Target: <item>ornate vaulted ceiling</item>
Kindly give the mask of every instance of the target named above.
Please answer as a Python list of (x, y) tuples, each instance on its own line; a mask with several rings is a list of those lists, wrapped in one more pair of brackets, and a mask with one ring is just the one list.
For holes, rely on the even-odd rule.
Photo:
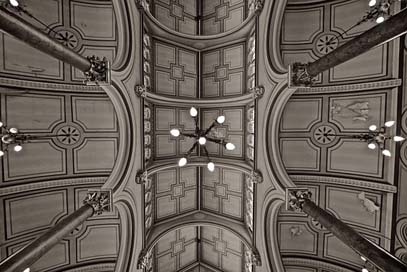
[[(364, 14), (368, 4), (359, 0), (306, 1), (300, 0), (277, 1), (211, 0), (195, 1), (173, 0), (136, 1), (56, 0), (24, 2), (25, 9), (45, 23), (47, 27), (27, 16), (22, 17), (52, 36), (61, 37), (65, 45), (82, 55), (106, 56), (112, 63), (112, 86), (83, 86), (81, 73), (67, 64), (47, 56), (0, 31), (0, 120), (30, 134), (58, 133), (69, 128), (78, 131), (78, 138), (40, 140), (26, 144), (20, 153), (10, 152), (1, 158), (0, 193), (0, 217), (4, 219), (0, 227), (0, 259), (4, 259), (80, 207), (88, 189), (103, 188), (113, 190), (114, 212), (90, 218), (32, 266), (31, 271), (159, 271), (257, 272), (284, 271), (343, 272), (360, 271), (363, 264), (359, 256), (308, 216), (285, 210), (285, 187), (309, 187), (317, 204), (396, 256), (407, 260), (406, 226), (406, 144), (389, 147), (394, 156), (387, 158), (358, 140), (322, 136), (327, 131), (348, 135), (365, 132), (370, 124), (380, 125), (389, 118), (398, 121), (392, 132), (406, 134), (405, 110), (407, 43), (396, 39), (319, 75), (312, 88), (287, 88), (287, 65), (295, 61), (307, 62), (315, 60), (373, 26), (366, 23), (344, 32)], [(198, 109), (198, 125), (207, 128), (218, 115), (225, 115), (226, 121), (210, 133), (236, 145), (236, 150), (229, 151), (211, 143), (207, 144), (210, 157), (217, 165), (212, 173), (206, 167), (207, 160), (202, 150), (193, 153), (185, 167), (178, 167), (177, 162), (193, 144), (189, 137), (172, 137), (168, 131), (174, 128), (193, 133), (195, 123), (188, 112), (191, 105)]]

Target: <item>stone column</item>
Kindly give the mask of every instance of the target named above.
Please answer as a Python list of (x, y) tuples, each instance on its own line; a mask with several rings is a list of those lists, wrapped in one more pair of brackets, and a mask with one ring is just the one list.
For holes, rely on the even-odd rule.
[(384, 271), (399, 272), (407, 272), (407, 264), (404, 263), (379, 246), (364, 237), (352, 228), (316, 205), (315, 203), (310, 200), (311, 194), (307, 189), (289, 188), (291, 189), (287, 189), (287, 208), (290, 210), (302, 211), (310, 216), (328, 230), (340, 240), (359, 254), (359, 255), (364, 257)]
[(382, 23), (373, 27), (367, 31), (344, 44), (326, 55), (315, 61), (308, 64), (296, 63), (289, 67), (289, 86), (309, 86), (312, 82), (312, 78), (322, 72), (356, 57), (381, 44), (399, 36), (407, 32), (407, 7)]
[(94, 56), (90, 57), (84, 57), (63, 45), (32, 25), (26, 22), (11, 12), (5, 7), (0, 6), (0, 29), (23, 42), (53, 57), (71, 65), (82, 71), (86, 77), (88, 82), (110, 84), (110, 65), (106, 58), (100, 59)]
[(7, 258), (0, 263), (0, 271), (5, 272), (21, 272), (28, 268), (58, 243), (73, 230), (93, 215), (98, 215), (105, 211), (111, 211), (111, 206), (112, 204), (110, 191), (93, 191), (88, 193), (83, 206), (62, 220), (35, 240), (23, 248)]

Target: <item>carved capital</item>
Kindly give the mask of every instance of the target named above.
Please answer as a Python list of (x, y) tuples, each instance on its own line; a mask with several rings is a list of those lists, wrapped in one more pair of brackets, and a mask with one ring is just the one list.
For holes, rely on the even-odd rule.
[(254, 183), (261, 183), (263, 182), (263, 178), (261, 172), (258, 170), (252, 170), (250, 176), (251, 181)]
[(104, 212), (111, 212), (113, 203), (112, 202), (112, 195), (110, 190), (89, 190), (87, 195), (85, 199), (83, 201), (84, 204), (87, 204), (92, 206), (94, 210), (94, 215), (99, 215), (103, 213)]
[(262, 97), (265, 91), (264, 87), (262, 86), (257, 86), (252, 88), (248, 91), (253, 94), (253, 99), (258, 99)]
[(147, 171), (141, 171), (141, 170), (137, 172), (136, 179), (136, 183), (139, 184), (144, 184), (148, 179), (148, 175)]
[(110, 63), (104, 56), (102, 60), (101, 58), (94, 56), (89, 57), (88, 55), (87, 59), (89, 60), (91, 66), (90, 66), (89, 70), (84, 72), (85, 77), (86, 77), (85, 81), (86, 85), (110, 85), (111, 80), (109, 79), (111, 78)]
[(311, 198), (312, 194), (307, 188), (287, 188), (286, 191), (286, 209), (290, 211), (301, 211), (303, 205), (305, 201), (306, 200)]
[(136, 4), (137, 8), (142, 9), (145, 11), (149, 11), (149, 5), (148, 1), (144, 0), (136, 0)]
[(152, 257), (150, 252), (143, 249), (140, 253), (139, 257), (138, 258), (137, 265), (137, 269), (145, 269), (149, 270), (151, 267), (151, 257)]
[(147, 87), (146, 87), (143, 85), (136, 85), (135, 87), (135, 91), (136, 95), (140, 97), (145, 98), (147, 97)]
[(304, 64), (299, 62), (297, 62), (290, 65), (289, 66), (289, 71), (288, 75), (289, 87), (300, 87), (298, 86), (306, 87), (310, 86), (312, 84), (313, 80), (310, 76), (307, 70), (308, 64)]
[(263, 1), (261, 0), (253, 0), (251, 6), (252, 4), (253, 11), (256, 13), (260, 13), (262, 11), (263, 7)]
[(259, 252), (255, 248), (251, 248), (253, 249), (246, 251), (246, 265), (250, 265), (249, 266), (253, 265), (257, 266), (261, 266), (261, 260)]

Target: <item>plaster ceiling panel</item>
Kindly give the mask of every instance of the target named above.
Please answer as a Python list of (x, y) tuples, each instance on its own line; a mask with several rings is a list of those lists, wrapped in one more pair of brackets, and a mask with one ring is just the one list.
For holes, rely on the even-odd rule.
[(244, 181), (244, 174), (238, 171), (216, 167), (214, 172), (210, 172), (206, 168), (202, 168), (202, 206), (201, 208), (224, 216), (234, 218), (243, 221), (244, 211), (243, 212), (244, 206), (243, 207), (244, 199), (243, 193)]
[[(393, 97), (391, 90), (387, 89), (354, 93), (333, 93), (309, 95), (294, 95), (287, 103), (280, 122), (280, 151), (286, 168), (290, 174), (294, 173), (298, 174), (315, 172), (339, 176), (369, 177), (374, 179), (378, 182), (383, 182), (388, 178), (389, 168), (392, 161), (384, 158), (379, 149), (372, 150), (367, 147), (367, 143), (358, 139), (353, 139), (352, 136), (368, 133), (370, 125), (382, 126), (385, 122), (394, 118)], [(391, 135), (395, 133), (392, 127), (385, 130)], [(391, 146), (385, 145), (391, 150)]]
[[(354, 0), (350, 1), (309, 1), (297, 5), (295, 2), (287, 5), (282, 24), (280, 51), (282, 52), (282, 59), (286, 66), (295, 62), (300, 62), (305, 63), (314, 61), (329, 53), (337, 48), (341, 45), (374, 26), (374, 23), (368, 22), (358, 23), (369, 9), (368, 2), (364, 1)], [(334, 67), (318, 75), (313, 85), (345, 84), (352, 82), (366, 82), (370, 80), (374, 80), (394, 78), (393, 74), (398, 72), (396, 70), (392, 71), (392, 63), (398, 60), (397, 53), (392, 50), (392, 43), (379, 46), (349, 61)]]
[(155, 212), (155, 221), (158, 222), (164, 219), (185, 213), (197, 209), (197, 183), (198, 167), (185, 167), (183, 168), (177, 168), (160, 171), (152, 177), (154, 184), (154, 197), (155, 201), (153, 205)]
[[(2, 185), (31, 181), (39, 181), (44, 177), (60, 178), (93, 173), (101, 173), (108, 174), (114, 166), (118, 145), (118, 133), (117, 118), (111, 102), (106, 95), (98, 94), (59, 93), (42, 91), (27, 90), (27, 93), (17, 93), (12, 95), (2, 94), (0, 99), (4, 105), (1, 109), (1, 120), (9, 127), (15, 127), (22, 133), (38, 137), (46, 135), (59, 135), (64, 134), (65, 136), (34, 139), (27, 143), (22, 144), (23, 149), (19, 152), (13, 152), (14, 145), (9, 146), (9, 150), (3, 158)], [(6, 91), (14, 91), (16, 89), (2, 88)], [(75, 92), (75, 86), (71, 90)]]
[(197, 234), (197, 227), (188, 227), (176, 230), (175, 230), (167, 234), (161, 238), (155, 246), (153, 250), (155, 259), (154, 260), (154, 265), (153, 265), (157, 272), (163, 271), (168, 272), (177, 271), (197, 261), (198, 259)]
[(240, 95), (246, 92), (245, 88), (246, 84), (245, 66), (246, 60), (246, 43), (239, 43), (202, 52), (203, 66), (203, 70), (202, 79), (204, 83), (202, 90), (202, 97), (206, 97)]
[[(62, 1), (58, 0), (54, 1), (45, 1), (35, 0), (24, 2), (24, 8), (31, 15), (19, 14), (22, 18), (41, 30), (51, 37), (56, 39), (69, 48), (85, 56), (92, 56), (93, 54), (101, 58), (105, 57), (112, 62), (116, 54), (117, 40), (116, 21), (111, 1)], [(9, 77), (21, 79), (27, 79), (35, 81), (46, 80), (49, 82), (83, 84), (83, 73), (75, 69), (68, 64), (61, 62), (3, 33), (0, 36), (0, 51), (4, 57), (0, 61), (0, 71), (3, 77)]]
[(279, 238), (280, 249), (282, 253), (288, 252), (293, 253), (293, 252), (312, 255), (317, 255), (317, 245), (318, 233), (314, 230), (308, 226), (306, 222), (302, 223), (296, 222), (282, 222), (278, 224), (278, 226), (280, 235)]
[[(0, 226), (0, 233), (5, 234), (0, 237), (0, 258), (4, 259), (32, 241), (81, 206), (88, 189), (99, 189), (102, 184), (90, 184), (84, 179), (80, 185), (70, 186), (58, 186), (58, 188), (48, 188), (44, 187), (40, 190), (20, 192), (17, 187), (12, 194), (1, 194), (0, 199), (0, 213), (5, 223)], [(77, 267), (95, 260), (99, 263), (115, 263), (118, 254), (120, 233), (118, 212), (115, 210), (97, 217), (90, 218), (74, 229), (59, 243), (31, 266), (32, 271), (50, 271), (56, 269), (67, 271), (72, 267)], [(34, 189), (36, 184), (30, 184)]]

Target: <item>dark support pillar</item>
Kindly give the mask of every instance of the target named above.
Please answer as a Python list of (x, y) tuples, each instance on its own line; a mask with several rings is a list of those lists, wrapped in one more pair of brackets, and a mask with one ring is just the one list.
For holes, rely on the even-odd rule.
[(345, 244), (354, 250), (360, 255), (364, 257), (384, 271), (399, 272), (407, 272), (407, 264), (404, 263), (379, 246), (364, 237), (352, 228), (316, 205), (315, 203), (310, 200), (311, 193), (304, 189), (293, 189), (287, 189), (287, 207), (291, 210), (300, 210), (307, 214), (317, 221)]
[(102, 60), (94, 56), (86, 58), (82, 56), (50, 37), (46, 34), (32, 25), (26, 22), (8, 10), (4, 7), (0, 7), (0, 29), (23, 42), (53, 57), (71, 65), (82, 71), (87, 78), (87, 81), (95, 82), (110, 83), (110, 71), (109, 62), (105, 59)]
[(374, 47), (401, 35), (407, 32), (407, 8), (394, 15), (384, 22), (373, 27), (367, 31), (344, 44), (326, 55), (315, 61), (307, 64), (295, 63), (290, 68), (289, 77), (290, 85), (295, 86), (310, 85), (312, 82), (312, 78), (322, 72), (338, 65), (366, 52)]
[(29, 267), (63, 239), (64, 237), (94, 214), (100, 214), (104, 211), (111, 211), (111, 200), (110, 191), (101, 191), (99, 192), (93, 192), (89, 193), (87, 198), (84, 201), (84, 205), (80, 208), (59, 222), (53, 227), (28, 245), (23, 248), (0, 263), (0, 272), (22, 272)]

